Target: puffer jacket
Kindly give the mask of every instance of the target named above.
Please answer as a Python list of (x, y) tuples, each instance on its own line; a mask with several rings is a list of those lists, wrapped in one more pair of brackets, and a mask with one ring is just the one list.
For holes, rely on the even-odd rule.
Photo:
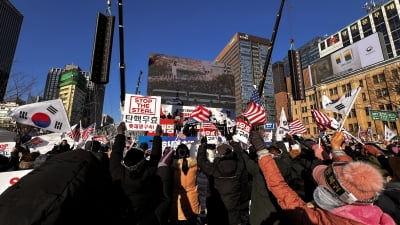
[(123, 158), (123, 151), (125, 147), (125, 135), (118, 134), (115, 139), (110, 159), (110, 170), (113, 180), (113, 182), (118, 184), (122, 190), (124, 197), (128, 200), (127, 215), (128, 218), (126, 220), (134, 223), (154, 225), (157, 224), (166, 224), (168, 219), (170, 203), (170, 178), (171, 180), (169, 167), (162, 167), (158, 168), (158, 163), (161, 157), (162, 140), (160, 136), (154, 136), (152, 150), (150, 160), (144, 162), (144, 168), (141, 173), (134, 176), (120, 163)]
[(188, 219), (198, 215), (200, 212), (200, 207), (198, 187), (196, 181), (198, 171), (197, 162), (196, 158), (189, 157), (187, 158), (188, 164), (189, 169), (186, 176), (182, 170), (183, 159), (174, 159), (171, 167), (173, 171), (173, 185), (171, 203), (171, 208), (170, 219), (173, 220), (188, 220)]
[[(241, 180), (243, 172), (246, 172), (244, 162), (241, 156), (241, 152), (242, 150), (239, 144), (232, 144), (233, 149), (235, 156), (234, 158), (229, 158), (219, 157), (215, 158), (213, 163), (208, 161), (206, 152), (207, 148), (206, 143), (199, 146), (197, 158), (198, 164), (200, 168), (210, 179), (210, 195), (207, 200), (207, 221), (209, 225), (216, 224), (220, 225), (225, 224), (241, 224), (240, 210), (241, 190), (242, 181)], [(229, 221), (225, 221), (227, 217)]]
[(290, 218), (294, 224), (311, 225), (319, 224), (330, 225), (349, 225), (364, 224), (359, 222), (333, 214), (334, 213), (329, 212), (317, 207), (309, 208), (306, 203), (298, 196), (298, 194), (289, 187), (282, 176), (273, 158), (269, 156), (265, 156), (258, 160), (259, 165), (263, 173), (264, 177), (269, 189), (274, 195), (277, 199), (278, 202), (281, 207)]

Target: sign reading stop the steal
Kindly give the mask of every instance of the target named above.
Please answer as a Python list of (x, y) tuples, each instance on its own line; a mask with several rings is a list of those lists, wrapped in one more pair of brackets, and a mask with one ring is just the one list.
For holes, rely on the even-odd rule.
[(1, 194), (9, 187), (18, 182), (21, 178), (33, 170), (19, 170), (17, 171), (5, 172), (1, 172), (0, 175), (0, 194)]
[(139, 131), (154, 131), (156, 127), (160, 120), (161, 101), (161, 97), (157, 96), (147, 96), (126, 94), (125, 98), (124, 113), (124, 121), (128, 130)]

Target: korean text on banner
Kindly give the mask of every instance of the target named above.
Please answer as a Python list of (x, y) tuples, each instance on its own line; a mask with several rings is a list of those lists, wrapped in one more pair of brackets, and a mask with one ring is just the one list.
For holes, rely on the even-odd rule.
[(157, 125), (160, 121), (161, 97), (159, 96), (143, 96), (139, 95), (125, 94), (124, 118), (123, 119), (126, 124), (127, 130), (138, 131), (154, 131)]

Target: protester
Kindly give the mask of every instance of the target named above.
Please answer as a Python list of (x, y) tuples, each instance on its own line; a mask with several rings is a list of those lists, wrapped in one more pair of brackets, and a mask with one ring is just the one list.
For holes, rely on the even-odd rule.
[(170, 225), (177, 225), (181, 224), (190, 225), (195, 225), (198, 216), (200, 212), (200, 206), (198, 188), (196, 182), (198, 170), (197, 159), (193, 157), (190, 157), (190, 152), (188, 147), (184, 144), (177, 145), (175, 152), (175, 157), (171, 166), (173, 170), (173, 188), (171, 206), (170, 221)]
[(111, 204), (111, 178), (108, 168), (96, 157), (90, 152), (81, 150), (76, 150), (54, 155), (41, 166), (24, 176), (16, 183), (11, 186), (0, 195), (0, 220), (2, 225), (27, 224), (116, 224), (112, 218), (115, 214), (113, 211), (114, 205)]
[(294, 223), (299, 224), (391, 224), (395, 224), (392, 218), (378, 207), (372, 204), (378, 193), (382, 191), (383, 187), (383, 177), (376, 168), (365, 162), (352, 162), (350, 157), (346, 156), (344, 152), (339, 149), (344, 139), (342, 132), (336, 132), (331, 140), (332, 152), (335, 161), (342, 161), (328, 165), (320, 165), (313, 169), (313, 176), (318, 185), (314, 192), (314, 202), (311, 204), (304, 201), (287, 185), (269, 151), (264, 146), (262, 137), (258, 132), (253, 130), (251, 133), (250, 141), (256, 148), (259, 159), (258, 163), (263, 173), (269, 189), (274, 194), (282, 208)]
[(161, 126), (157, 125), (156, 134), (153, 138), (153, 142), (151, 154), (149, 160), (146, 159), (143, 150), (135, 147), (130, 149), (124, 154), (126, 136), (125, 135), (126, 128), (125, 123), (121, 122), (117, 129), (118, 134), (115, 138), (110, 159), (110, 170), (114, 182), (119, 184), (124, 196), (127, 201), (124, 210), (123, 221), (120, 223), (129, 224), (146, 224), (151, 225), (166, 224), (169, 215), (170, 205), (170, 193), (168, 190), (168, 182), (170, 178), (165, 166), (158, 167), (162, 154), (161, 148), (162, 144), (161, 136), (162, 132)]
[[(252, 178), (251, 188), (251, 195), (250, 216), (249, 221), (251, 225), (259, 225), (280, 224), (282, 225), (287, 224), (291, 224), (287, 220), (283, 212), (277, 202), (275, 197), (268, 189), (265, 180), (257, 162), (257, 157), (254, 157), (255, 150), (253, 146), (250, 146), (249, 155), (246, 151), (242, 151), (242, 156), (244, 160), (246, 168)], [(281, 172), (288, 177), (290, 172), (288, 162), (286, 159), (280, 157), (283, 151), (276, 145), (274, 144), (268, 147), (270, 152), (274, 152), (274, 158)]]
[(240, 180), (243, 172), (246, 172), (243, 160), (241, 156), (242, 149), (239, 144), (233, 144), (233, 146), (225, 144), (218, 146), (214, 160), (211, 163), (207, 158), (207, 148), (215, 149), (215, 145), (207, 145), (205, 141), (199, 146), (197, 158), (198, 164), (201, 170), (208, 176), (210, 192), (206, 202), (207, 207), (206, 224), (211, 225), (215, 224), (222, 225), (228, 224), (231, 225), (236, 225), (241, 223), (240, 209), (241, 201), (241, 186), (243, 181)]
[(379, 196), (379, 197), (375, 203), (378, 206), (386, 213), (390, 215), (394, 219), (397, 224), (400, 224), (400, 156), (388, 157), (388, 162), (390, 167), (391, 175), (391, 180), (386, 184), (383, 192)]

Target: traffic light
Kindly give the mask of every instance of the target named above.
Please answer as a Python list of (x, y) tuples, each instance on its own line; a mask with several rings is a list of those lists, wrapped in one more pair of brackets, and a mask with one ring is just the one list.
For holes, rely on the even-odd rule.
[(98, 13), (97, 18), (96, 30), (92, 56), (91, 66), (90, 81), (99, 84), (107, 84), (109, 81), (109, 74), (111, 58), (115, 18), (114, 16), (107, 16), (101, 13)]
[(293, 100), (304, 100), (305, 98), (305, 91), (303, 77), (302, 75), (301, 62), (299, 51), (291, 50), (289, 50), (288, 53), (289, 63), (290, 73), (292, 88), (292, 92)]

